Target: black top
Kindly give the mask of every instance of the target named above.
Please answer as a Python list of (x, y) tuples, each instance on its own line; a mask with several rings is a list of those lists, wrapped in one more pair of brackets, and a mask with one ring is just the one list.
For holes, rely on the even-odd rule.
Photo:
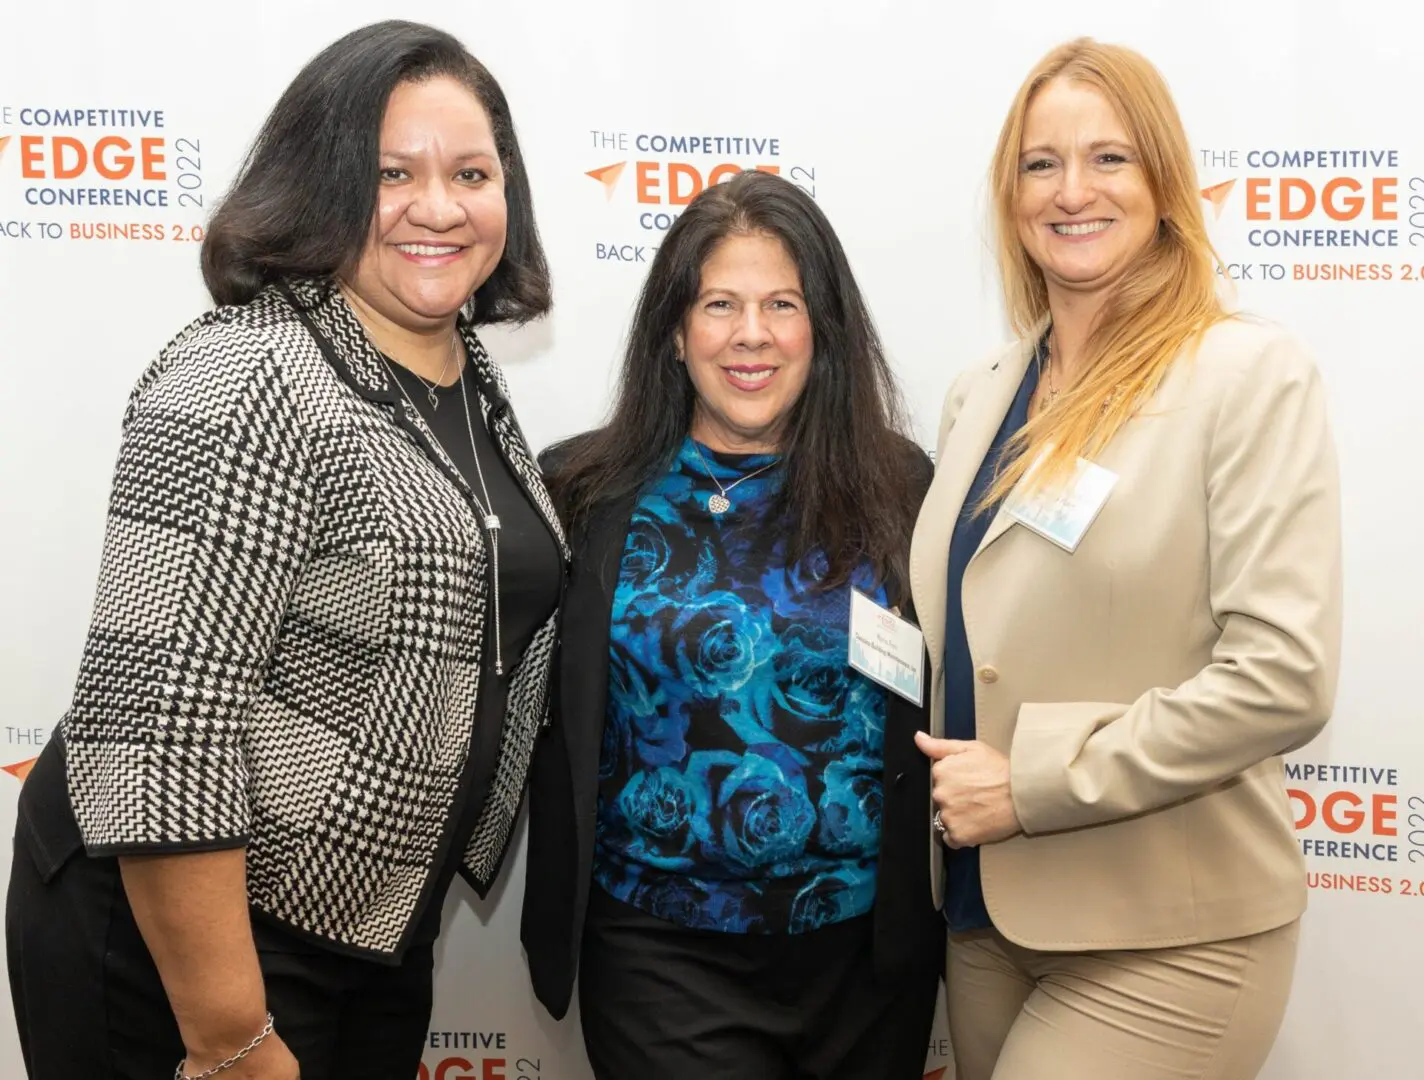
[[(489, 496), (488, 508), (499, 517), (499, 634), (492, 623), (487, 626), (473, 740), (452, 814), (452, 825), (445, 838), (440, 867), (411, 944), (429, 943), (439, 935), (443, 901), (483, 808), (496, 767), (508, 691), (513, 668), (540, 627), (547, 621), (557, 606), (562, 573), (561, 556), (553, 535), (500, 454), (482, 419), (478, 396), (470, 386), (468, 426), (460, 383), (435, 389), (436, 405), (432, 408), (425, 383), (401, 365), (389, 364), (397, 380), (481, 504), (485, 498), (472, 446), (472, 437)], [(504, 671), (496, 675), (493, 645), (499, 637)], [(492, 621), (495, 604), (488, 607)]]

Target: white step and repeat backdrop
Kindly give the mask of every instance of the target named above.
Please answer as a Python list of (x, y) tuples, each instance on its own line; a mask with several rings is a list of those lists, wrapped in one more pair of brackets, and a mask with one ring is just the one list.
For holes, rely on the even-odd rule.
[[(556, 282), (556, 314), (537, 326), (492, 337), (529, 437), (540, 446), (599, 418), (633, 297), (654, 247), (689, 196), (727, 167), (774, 166), (813, 193), (839, 230), (886, 339), (926, 444), (949, 378), (1005, 337), (984, 227), (985, 170), (1001, 116), (1025, 71), (1052, 44), (1083, 33), (1139, 47), (1166, 72), (1190, 128), (1211, 228), (1243, 305), (1288, 324), (1314, 347), (1329, 385), (1344, 471), (1348, 596), (1345, 664), (1337, 716), (1326, 734), (1290, 764), (1300, 839), (1310, 861), (1312, 894), (1295, 997), (1266, 1077), (1285, 1080), (1424, 1076), (1417, 1049), (1424, 950), (1424, 717), (1411, 685), (1424, 600), (1418, 454), (1424, 375), (1415, 319), (1424, 305), (1424, 127), (1419, 110), (1424, 18), (1416, 5), (1375, 0), (1100, 0), (971, 5), (929, 0), (722, 0), (718, 3), (436, 0), (249, 0), (244, 4), (63, 0), (7, 8), (0, 87), (0, 567), (0, 833), (9, 837), (22, 776), (65, 707), (88, 617), (121, 411), (130, 384), (159, 345), (206, 305), (196, 263), (203, 224), (265, 113), (306, 58), (350, 28), (391, 15), (433, 22), (458, 34), (504, 83), (518, 122)], [(432, 1080), (582, 1080), (588, 1076), (575, 1017), (555, 1025), (532, 1000), (517, 939), (522, 859), (485, 903), (457, 884), (441, 949), (437, 1003), (421, 1078)], [(0, 1010), (0, 1076), (22, 1072), (12, 1025)], [(926, 1078), (953, 1078), (942, 1031), (927, 1049)], [(139, 192), (143, 206), (104, 205), (118, 192)]]

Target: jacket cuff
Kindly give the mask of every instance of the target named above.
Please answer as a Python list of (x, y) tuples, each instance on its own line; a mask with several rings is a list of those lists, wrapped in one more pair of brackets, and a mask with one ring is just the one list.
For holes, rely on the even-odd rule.
[(240, 753), (230, 748), (165, 747), (160, 754), (154, 747), (119, 743), (90, 743), (71, 739), (66, 745), (69, 796), (87, 853), (97, 855), (206, 851), (245, 846), (252, 828), (246, 764)]

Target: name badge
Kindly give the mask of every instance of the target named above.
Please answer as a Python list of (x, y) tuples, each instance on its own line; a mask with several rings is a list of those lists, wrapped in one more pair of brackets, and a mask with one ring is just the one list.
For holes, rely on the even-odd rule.
[(1043, 459), (1042, 455), (1020, 485), (1005, 499), (1004, 510), (1017, 521), (1069, 553), (1073, 553), (1101, 510), (1118, 479), (1117, 474), (1083, 458), (1078, 459), (1072, 476), (1067, 483), (1040, 490), (1027, 497), (1021, 491)]
[(883, 607), (859, 591), (851, 589), (848, 659), (850, 666), (877, 683), (893, 691), (916, 705), (923, 704), (923, 635), (919, 628)]

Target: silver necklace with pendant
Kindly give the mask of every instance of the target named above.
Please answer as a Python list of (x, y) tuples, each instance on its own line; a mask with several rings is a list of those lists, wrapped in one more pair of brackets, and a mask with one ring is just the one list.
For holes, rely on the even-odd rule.
[(732, 503), (728, 497), (728, 493), (739, 484), (756, 476), (772, 468), (777, 462), (773, 461), (739, 478), (731, 484), (724, 487), (714, 474), (694, 438), (693, 446), (707, 476), (717, 487), (719, 493), (708, 497), (708, 509), (714, 516), (720, 516), (732, 508)]
[(444, 364), (436, 380), (432, 383), (416, 372), (412, 372), (425, 388), (428, 399), (433, 412), (438, 410), (439, 402), (437, 392), (443, 385), (443, 381), (450, 364), (456, 352), (456, 343), (458, 339), (458, 332), (452, 332), (451, 345)]

